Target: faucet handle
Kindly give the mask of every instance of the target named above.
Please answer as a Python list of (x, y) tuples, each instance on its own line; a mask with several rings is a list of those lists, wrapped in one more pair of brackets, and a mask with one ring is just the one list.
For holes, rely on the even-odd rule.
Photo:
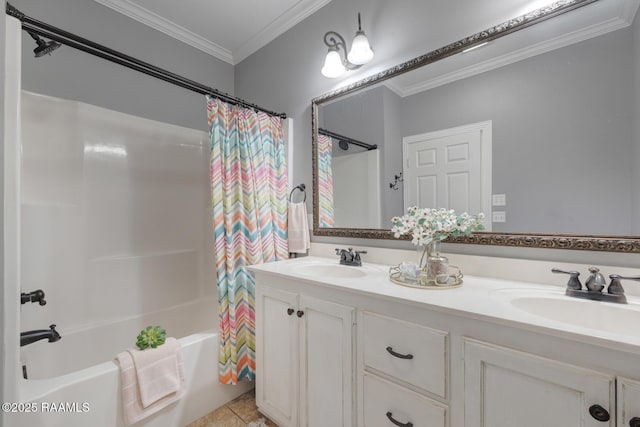
[(621, 283), (621, 279), (629, 280), (633, 280), (640, 281), (640, 276), (621, 276), (616, 274), (612, 274), (608, 276), (611, 280), (611, 281), (607, 290), (607, 293), (617, 295), (624, 295), (624, 289)]
[(580, 290), (582, 289), (582, 285), (579, 279), (580, 272), (576, 271), (567, 271), (556, 268), (552, 268), (552, 273), (557, 273), (566, 274), (570, 275), (569, 282), (568, 280), (567, 287), (569, 289)]

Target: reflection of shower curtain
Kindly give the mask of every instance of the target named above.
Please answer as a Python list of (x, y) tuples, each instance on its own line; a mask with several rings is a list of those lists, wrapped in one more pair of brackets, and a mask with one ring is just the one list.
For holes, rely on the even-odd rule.
[(211, 180), (220, 328), (219, 381), (224, 384), (234, 384), (243, 379), (253, 380), (255, 376), (255, 343), (254, 280), (244, 266), (287, 258), (287, 176), (282, 124), (282, 119), (229, 104), (208, 96), (207, 100), (211, 158)]
[(332, 140), (329, 136), (318, 134), (318, 175), (319, 197), (319, 227), (333, 227), (334, 223), (334, 213), (333, 188), (332, 155)]

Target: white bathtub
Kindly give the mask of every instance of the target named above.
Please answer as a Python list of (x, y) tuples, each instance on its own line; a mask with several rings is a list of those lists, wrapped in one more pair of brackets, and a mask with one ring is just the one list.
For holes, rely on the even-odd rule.
[[(55, 343), (40, 342), (32, 344), (33, 348), (39, 347), (37, 355), (48, 364), (37, 376), (40, 376), (60, 363), (61, 371), (66, 371), (68, 366), (87, 364), (86, 359), (102, 358), (102, 363), (48, 378), (23, 380), (19, 382), (20, 402), (31, 402), (27, 410), (32, 409), (38, 412), (9, 414), (5, 427), (124, 427), (122, 415), (119, 370), (117, 363), (113, 361), (115, 354), (135, 344), (135, 338), (139, 330), (150, 324), (160, 324), (169, 331), (184, 331), (202, 324), (215, 322), (215, 301), (209, 298), (181, 305), (175, 308), (80, 330), (67, 332), (60, 330), (63, 339)], [(236, 386), (219, 385), (217, 376), (218, 350), (218, 334), (214, 331), (192, 333), (179, 339), (184, 357), (187, 392), (180, 402), (165, 409), (136, 425), (142, 427), (183, 427), (252, 388), (254, 384), (246, 383)], [(46, 410), (64, 403), (69, 412), (55, 412)], [(95, 341), (96, 336), (101, 337), (100, 345), (87, 344)], [(33, 354), (31, 364), (36, 365)], [(33, 372), (39, 371), (34, 367)]]

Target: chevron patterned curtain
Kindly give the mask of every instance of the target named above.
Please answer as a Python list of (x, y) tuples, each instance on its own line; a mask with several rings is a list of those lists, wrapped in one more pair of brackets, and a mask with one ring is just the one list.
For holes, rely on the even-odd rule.
[(334, 227), (334, 211), (332, 165), (332, 139), (326, 135), (318, 134), (318, 168), (319, 202), (319, 227)]
[(255, 342), (254, 281), (245, 266), (288, 258), (287, 235), (287, 171), (281, 118), (226, 103), (211, 97), (207, 97), (209, 132), (211, 154), (210, 161), (211, 182), (220, 330), (219, 381), (224, 384), (234, 384), (242, 380), (253, 380), (255, 376)]

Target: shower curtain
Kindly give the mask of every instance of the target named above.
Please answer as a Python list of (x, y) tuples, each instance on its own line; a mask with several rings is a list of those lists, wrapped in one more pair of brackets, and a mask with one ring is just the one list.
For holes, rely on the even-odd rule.
[(334, 211), (333, 188), (332, 155), (332, 139), (326, 135), (318, 134), (318, 168), (319, 202), (319, 227), (334, 227)]
[(209, 132), (211, 154), (210, 159), (211, 182), (220, 330), (219, 381), (224, 384), (234, 384), (242, 380), (253, 380), (255, 376), (255, 342), (254, 281), (245, 266), (288, 258), (287, 235), (287, 171), (281, 118), (223, 102), (211, 97), (207, 97)]

